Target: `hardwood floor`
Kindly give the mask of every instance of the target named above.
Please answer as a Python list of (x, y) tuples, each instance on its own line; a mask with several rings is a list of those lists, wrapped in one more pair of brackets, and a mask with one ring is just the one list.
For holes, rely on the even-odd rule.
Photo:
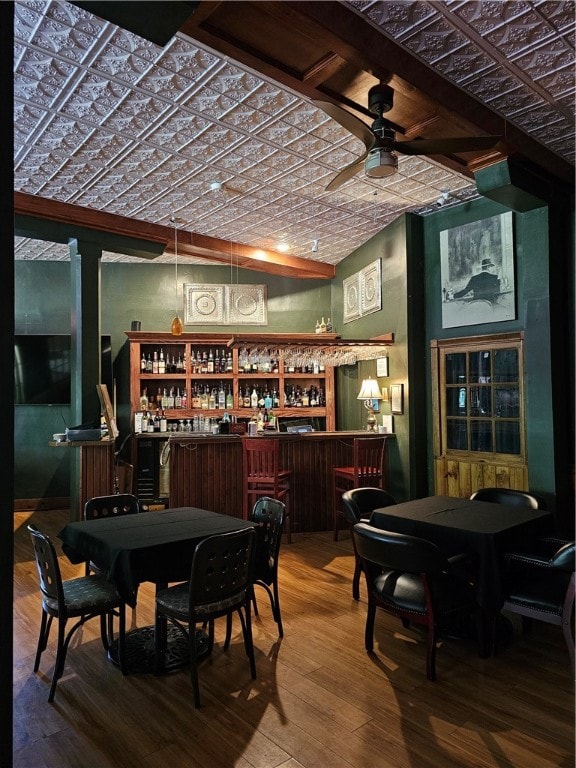
[[(54, 659), (54, 642), (44, 651), (38, 675), (32, 671), (40, 618), (37, 574), (26, 524), (30, 521), (54, 536), (67, 521), (67, 512), (15, 513), (14, 768), (229, 768), (428, 768), (445, 765), (466, 768), (574, 768), (574, 684), (561, 628), (537, 623), (532, 634), (523, 637), (515, 615), (513, 640), (494, 657), (481, 660), (472, 641), (445, 640), (437, 652), (437, 683), (426, 681), (424, 638), (418, 631), (404, 630), (397, 619), (378, 613), (374, 656), (364, 651), (365, 587), (362, 582), (360, 603), (351, 600), (352, 547), (345, 533), (334, 544), (331, 533), (294, 535), (293, 545), (283, 545), (280, 557), (280, 595), (285, 635), (279, 642), (264, 591), (257, 592), (260, 617), (253, 620), (258, 678), (252, 682), (237, 620), (230, 649), (222, 653), (224, 621), (217, 626), (215, 654), (199, 666), (203, 708), (195, 711), (187, 669), (164, 677), (138, 674), (123, 677), (102, 651), (97, 620), (86, 625), (74, 640), (52, 706), (46, 702)], [(142, 584), (135, 615), (128, 609), (128, 623), (151, 624), (153, 615), (153, 586)], [(64, 579), (82, 574), (82, 566), (72, 566), (64, 555), (60, 558)]]

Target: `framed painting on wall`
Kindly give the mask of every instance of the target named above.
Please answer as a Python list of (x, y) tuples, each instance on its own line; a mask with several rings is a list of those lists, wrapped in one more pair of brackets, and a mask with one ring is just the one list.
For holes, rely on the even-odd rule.
[(515, 319), (515, 286), (513, 232), (513, 214), (508, 212), (440, 232), (440, 240), (442, 308), (442, 327), (446, 328), (505, 321)]

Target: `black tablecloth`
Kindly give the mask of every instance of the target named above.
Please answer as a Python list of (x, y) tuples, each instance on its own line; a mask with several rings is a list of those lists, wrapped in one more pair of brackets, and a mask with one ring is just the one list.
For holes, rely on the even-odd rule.
[(478, 569), (478, 602), (481, 607), (496, 612), (502, 607), (503, 601), (501, 578), (501, 556), (502, 552), (529, 547), (535, 536), (552, 529), (553, 521), (551, 513), (543, 510), (534, 510), (494, 503), (442, 496), (436, 496), (415, 500), (375, 510), (370, 523), (379, 528), (420, 537), (432, 541), (448, 556), (467, 551), (475, 556)]
[(91, 561), (104, 571), (109, 579), (114, 582), (125, 601), (133, 607), (136, 603), (136, 591), (139, 583), (146, 581), (161, 583), (183, 581), (189, 578), (193, 553), (197, 543), (210, 536), (252, 527), (253, 523), (234, 517), (196, 508), (185, 507), (159, 511), (155, 511), (117, 517), (70, 523), (57, 535), (63, 542), (63, 550), (72, 563)]

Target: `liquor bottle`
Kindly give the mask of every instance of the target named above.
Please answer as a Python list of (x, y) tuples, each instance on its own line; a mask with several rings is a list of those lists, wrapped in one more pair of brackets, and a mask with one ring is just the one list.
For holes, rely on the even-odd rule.
[(326, 324), (324, 318), (325, 317), (322, 317), (320, 325), (320, 333), (326, 333)]
[(212, 349), (210, 349), (207, 362), (207, 373), (214, 373), (214, 358)]
[(157, 408), (154, 418), (153, 432), (160, 432), (160, 412)]
[(157, 350), (154, 350), (153, 356), (152, 371), (153, 374), (158, 374), (158, 369), (159, 365), (158, 358), (158, 354)]
[(181, 399), (181, 408), (183, 409), (187, 409), (187, 393), (185, 388), (182, 392)]
[(146, 359), (144, 351), (142, 351), (141, 366), (141, 373), (146, 373), (147, 365)]
[(145, 434), (148, 430), (148, 413), (145, 409), (142, 415), (141, 430)]
[(208, 388), (206, 385), (201, 395), (201, 408), (204, 409), (208, 409), (209, 407), (209, 395)]
[(207, 374), (208, 372), (208, 354), (206, 350), (204, 350), (202, 354), (202, 359), (201, 366), (200, 370), (201, 374)]
[(222, 383), (221, 381), (220, 386), (220, 387), (218, 391), (218, 396), (217, 407), (220, 409), (224, 409), (226, 406), (226, 394)]
[(254, 386), (252, 393), (250, 397), (250, 406), (255, 410), (257, 409), (258, 405), (258, 394), (256, 389)]
[(305, 387), (302, 392), (301, 398), (303, 407), (308, 407), (310, 404), (310, 398), (308, 390)]
[(233, 362), (232, 353), (233, 352), (229, 351), (226, 360), (226, 372), (228, 373), (232, 373), (233, 369)]
[(172, 386), (168, 395), (167, 401), (167, 405), (168, 409), (174, 409), (175, 405), (175, 402), (174, 389)]
[(214, 388), (210, 390), (208, 407), (212, 410), (216, 408), (217, 397), (216, 396), (216, 391)]
[(328, 333), (332, 333), (333, 329), (332, 321), (331, 321), (330, 317), (329, 317), (326, 324), (326, 332)]
[(248, 386), (247, 384), (244, 389), (243, 402), (243, 407), (247, 408), (251, 407), (251, 399)]
[(177, 410), (182, 408), (182, 398), (180, 392), (180, 388), (178, 387), (176, 391), (176, 393), (174, 402), (174, 406)]
[(164, 410), (162, 410), (160, 416), (160, 432), (164, 433), (167, 432), (167, 421), (166, 416)]
[(272, 398), (273, 408), (279, 408), (280, 406), (280, 400), (279, 395), (276, 389), (274, 389), (272, 393)]
[(148, 353), (148, 355), (146, 365), (146, 372), (148, 373), (152, 373), (153, 371), (153, 364), (152, 359), (150, 353)]
[(192, 396), (192, 409), (198, 409), (202, 407), (202, 400), (200, 391), (198, 385), (194, 385)]
[(148, 430), (147, 428), (148, 433), (153, 433), (154, 431), (154, 417), (152, 413), (150, 413), (148, 419)]
[(148, 408), (148, 403), (147, 390), (148, 389), (144, 388), (140, 399), (140, 410), (145, 412)]
[(264, 394), (264, 406), (267, 410), (268, 409), (272, 408), (273, 402), (272, 398), (268, 390), (266, 390)]
[(230, 386), (228, 386), (228, 389), (226, 397), (226, 409), (233, 409), (233, 395), (232, 390)]

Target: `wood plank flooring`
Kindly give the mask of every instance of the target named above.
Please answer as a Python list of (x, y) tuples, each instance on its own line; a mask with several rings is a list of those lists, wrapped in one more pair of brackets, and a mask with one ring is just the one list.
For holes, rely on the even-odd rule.
[[(203, 708), (195, 711), (187, 669), (162, 677), (139, 674), (124, 677), (103, 653), (97, 620), (86, 625), (73, 641), (53, 705), (46, 702), (55, 653), (52, 640), (42, 657), (39, 674), (32, 671), (40, 618), (37, 574), (26, 524), (31, 521), (54, 536), (67, 521), (68, 511), (15, 513), (14, 768), (332, 768), (426, 768), (452, 766), (463, 768), (574, 768), (574, 682), (560, 628), (537, 623), (532, 634), (523, 637), (515, 615), (513, 640), (494, 657), (480, 660), (473, 641), (445, 640), (437, 652), (437, 683), (426, 681), (424, 638), (417, 630), (404, 630), (399, 621), (380, 613), (376, 622), (375, 654), (364, 651), (365, 586), (358, 603), (351, 599), (352, 546), (345, 533), (336, 544), (329, 533), (295, 535), (293, 545), (283, 545), (280, 558), (280, 587), (285, 636), (280, 642), (264, 591), (257, 592), (260, 615), (253, 620), (258, 678), (252, 682), (237, 620), (230, 649), (222, 652), (224, 621), (217, 626), (215, 653), (199, 667)], [(141, 626), (153, 623), (153, 585), (142, 584), (135, 613), (128, 609), (127, 620)], [(82, 574), (82, 566), (72, 566), (64, 555), (60, 559), (64, 578)]]

